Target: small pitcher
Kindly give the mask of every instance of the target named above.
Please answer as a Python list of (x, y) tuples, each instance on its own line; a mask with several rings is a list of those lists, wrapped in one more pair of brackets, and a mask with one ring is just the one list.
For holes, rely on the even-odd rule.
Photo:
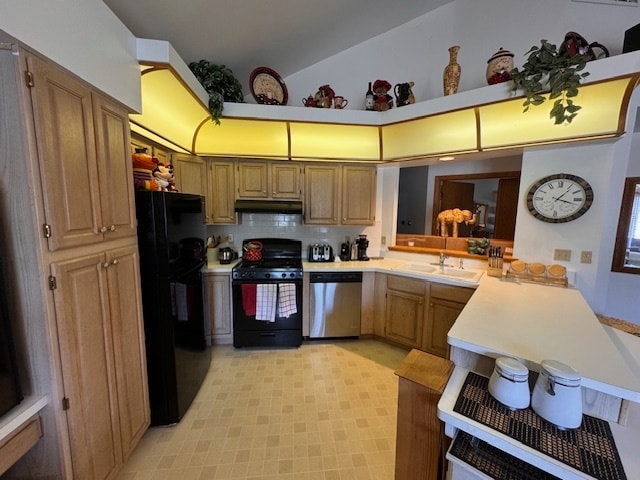
[(415, 103), (415, 98), (413, 94), (411, 89), (414, 85), (413, 81), (406, 83), (400, 83), (396, 84), (394, 88), (394, 92), (396, 99), (396, 103), (399, 107)]
[(348, 104), (348, 100), (341, 96), (335, 96), (333, 100), (334, 108), (339, 109), (344, 109)]

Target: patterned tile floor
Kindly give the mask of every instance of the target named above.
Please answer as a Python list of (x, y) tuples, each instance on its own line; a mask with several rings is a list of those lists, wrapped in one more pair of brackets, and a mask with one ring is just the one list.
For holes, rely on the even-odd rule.
[(151, 427), (124, 467), (118, 480), (207, 479), (316, 480), (374, 479), (389, 480), (394, 479), (395, 440), (398, 381), (394, 371), (409, 352), (374, 340), (341, 340), (329, 342), (306, 342), (298, 349), (235, 349), (230, 346), (215, 346), (210, 370), (199, 393), (184, 419), (174, 427)]

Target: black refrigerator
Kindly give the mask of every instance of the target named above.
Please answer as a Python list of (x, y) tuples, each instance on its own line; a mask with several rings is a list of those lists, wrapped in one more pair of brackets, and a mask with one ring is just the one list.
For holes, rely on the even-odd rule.
[(169, 425), (179, 422), (197, 394), (208, 371), (211, 360), (211, 350), (206, 343), (202, 279), (201, 269), (206, 263), (205, 245), (204, 198), (200, 196), (173, 192), (157, 192), (136, 190), (136, 207), (138, 226), (138, 238), (141, 268), (141, 282), (151, 417), (151, 425)]

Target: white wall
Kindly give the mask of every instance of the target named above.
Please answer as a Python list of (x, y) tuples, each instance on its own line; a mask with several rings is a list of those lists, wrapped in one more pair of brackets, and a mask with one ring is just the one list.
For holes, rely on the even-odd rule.
[(630, 6), (604, 5), (566, 0), (456, 0), (408, 23), (285, 78), (292, 105), (302, 106), (301, 99), (316, 92), (319, 85), (330, 84), (336, 92), (351, 100), (346, 109), (363, 109), (365, 92), (369, 81), (385, 79), (392, 84), (415, 81), (414, 93), (418, 102), (443, 96), (442, 73), (449, 60), (448, 48), (452, 45), (462, 46), (457, 58), (462, 71), (459, 92), (486, 86), (485, 73), (487, 60), (501, 47), (514, 52), (516, 66), (521, 66), (525, 59), (524, 55), (532, 45), (538, 45), (543, 38), (559, 45), (568, 31), (577, 31), (590, 42), (597, 41), (605, 45), (613, 55), (621, 53), (625, 29), (640, 23), (640, 7)]
[(118, 100), (133, 110), (139, 111), (141, 107), (140, 88), (140, 72), (136, 56), (136, 47), (135, 38), (101, 0), (0, 0), (0, 29), (84, 79), (102, 91)]

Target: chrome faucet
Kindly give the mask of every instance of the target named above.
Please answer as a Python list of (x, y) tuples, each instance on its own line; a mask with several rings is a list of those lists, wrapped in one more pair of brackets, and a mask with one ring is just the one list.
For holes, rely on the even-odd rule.
[(446, 259), (449, 258), (445, 253), (441, 251), (439, 254), (439, 266), (444, 267)]
[(463, 260), (463, 258), (460, 258), (459, 261), (459, 269), (464, 269)]

